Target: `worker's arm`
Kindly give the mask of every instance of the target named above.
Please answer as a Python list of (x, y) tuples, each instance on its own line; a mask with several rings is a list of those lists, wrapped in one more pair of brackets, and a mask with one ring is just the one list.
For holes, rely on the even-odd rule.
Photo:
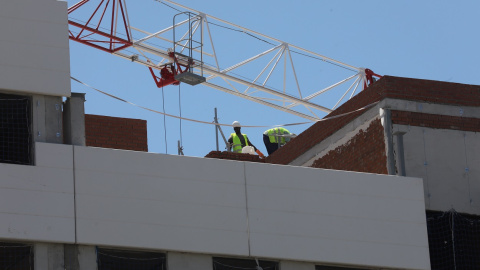
[(231, 134), (228, 140), (229, 146), (228, 145), (228, 150), (231, 150), (233, 143), (233, 138)]
[(261, 158), (265, 158), (264, 154), (259, 150), (252, 144), (251, 143), (248, 138), (247, 136), (247, 139), (248, 145), (253, 147), (255, 151)]
[(256, 152), (257, 150), (257, 148), (252, 144), (248, 138), (247, 136), (247, 143), (248, 145), (253, 147)]

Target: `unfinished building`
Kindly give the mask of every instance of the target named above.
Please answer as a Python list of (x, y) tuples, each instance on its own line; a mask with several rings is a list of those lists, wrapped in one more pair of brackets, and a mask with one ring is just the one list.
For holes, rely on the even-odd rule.
[[(321, 121), (278, 150), (263, 163), (177, 156), (148, 153), (145, 123), (140, 120), (122, 119), (85, 115), (83, 110), (84, 94), (71, 93), (66, 2), (50, 0), (8, 0), (0, 2), (0, 47), (8, 52), (0, 61), (1, 120), (2, 124), (0, 173), (0, 262), (3, 268), (24, 269), (167, 269), (171, 270), (248, 269), (316, 270), (351, 269), (429, 269), (438, 262), (444, 268), (450, 268), (450, 261), (439, 261), (432, 257), (432, 241), (428, 237), (432, 228), (426, 217), (436, 219), (439, 213), (453, 208), (460, 213), (478, 215), (479, 172), (475, 165), (478, 161), (478, 112), (480, 87), (391, 77), (385, 77), (326, 117), (345, 114), (333, 122)], [(135, 143), (128, 138), (120, 139), (97, 127), (110, 125), (127, 126), (139, 134)], [(450, 241), (442, 250), (459, 262), (461, 253), (471, 257), (468, 262), (478, 265), (478, 241), (466, 247), (474, 253), (458, 252)], [(471, 225), (479, 223), (471, 216)], [(479, 235), (466, 234), (473, 240)]]

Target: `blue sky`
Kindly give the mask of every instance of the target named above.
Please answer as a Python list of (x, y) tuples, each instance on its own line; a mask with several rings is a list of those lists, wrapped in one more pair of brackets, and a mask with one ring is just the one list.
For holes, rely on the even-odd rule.
[[(337, 1), (304, 0), (300, 1), (218, 1), (208, 0), (196, 1), (178, 0), (176, 2), (208, 14), (354, 66), (370, 68), (378, 74), (480, 85), (480, 1), (474, 0), (456, 1)], [(256, 125), (269, 126), (307, 121), (305, 119), (204, 86), (181, 85), (179, 103), (179, 86), (164, 86), (164, 102), (162, 102), (162, 89), (157, 88), (147, 68), (143, 66), (90, 47), (70, 41), (71, 75), (87, 84), (145, 107), (160, 111), (175, 115), (181, 114), (185, 117), (209, 122), (213, 121), (214, 107), (218, 108), (219, 123), (231, 124), (235, 120), (245, 125)], [(214, 126), (182, 121), (180, 134), (180, 120), (162, 116), (112, 99), (72, 81), (72, 92), (86, 92), (86, 113), (148, 120), (149, 152), (177, 154), (177, 141), (182, 139), (185, 155), (202, 157), (216, 148)], [(176, 11), (154, 0), (126, 0), (131, 25), (146, 31), (154, 32), (171, 26)], [(214, 36), (215, 48), (222, 54), (219, 58), (220, 65), (224, 68), (263, 51), (266, 43), (241, 33), (229, 33), (218, 30), (219, 35)], [(327, 80), (345, 71), (331, 65), (322, 65), (310, 60), (300, 64), (297, 71), (301, 88), (316, 89)], [(266, 153), (261, 134), (267, 128), (243, 128), (242, 130), (261, 151)], [(339, 92), (315, 101), (322, 105), (332, 107), (336, 102), (332, 96), (344, 94)], [(289, 130), (297, 134), (308, 128), (311, 124), (291, 126)], [(80, 10), (73, 17), (86, 20)], [(223, 127), (226, 137), (233, 131), (228, 127)], [(253, 80), (249, 71), (245, 70), (245, 76)], [(225, 147), (220, 139), (220, 150)], [(68, 0), (69, 6), (77, 2)]]

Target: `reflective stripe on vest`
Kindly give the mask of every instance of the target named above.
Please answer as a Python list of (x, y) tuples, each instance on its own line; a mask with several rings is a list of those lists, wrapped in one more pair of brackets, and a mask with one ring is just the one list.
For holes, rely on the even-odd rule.
[[(269, 138), (270, 143), (278, 143), (277, 138), (277, 137), (273, 135), (278, 135), (289, 134), (289, 131), (284, 128), (281, 127), (277, 128), (270, 129), (267, 131)], [(285, 138), (283, 137), (280, 138), (280, 143), (283, 144), (285, 144)]]
[[(242, 146), (241, 141), (239, 137), (236, 133), (232, 133), (231, 135), (233, 140), (232, 151), (235, 153), (241, 153), (243, 147)], [(247, 136), (244, 134), (242, 134), (245, 140), (245, 146), (248, 146)]]

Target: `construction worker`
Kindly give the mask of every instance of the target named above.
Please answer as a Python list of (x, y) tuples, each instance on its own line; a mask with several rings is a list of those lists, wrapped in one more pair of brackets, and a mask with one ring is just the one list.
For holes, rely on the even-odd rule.
[(263, 134), (263, 140), (268, 153), (270, 155), (276, 151), (279, 147), (283, 145), (287, 142), (290, 141), (290, 138), (295, 136), (295, 134), (291, 134), (288, 130), (282, 127), (277, 127), (265, 131)]
[(246, 134), (242, 134), (241, 131), (241, 126), (239, 122), (235, 120), (232, 124), (235, 132), (231, 134), (228, 140), (229, 144), (229, 148), (232, 149), (233, 147), (233, 152), (236, 153), (242, 153), (242, 148), (246, 146), (252, 146), (257, 153), (258, 153), (260, 157), (264, 157), (264, 156), (249, 140)]

